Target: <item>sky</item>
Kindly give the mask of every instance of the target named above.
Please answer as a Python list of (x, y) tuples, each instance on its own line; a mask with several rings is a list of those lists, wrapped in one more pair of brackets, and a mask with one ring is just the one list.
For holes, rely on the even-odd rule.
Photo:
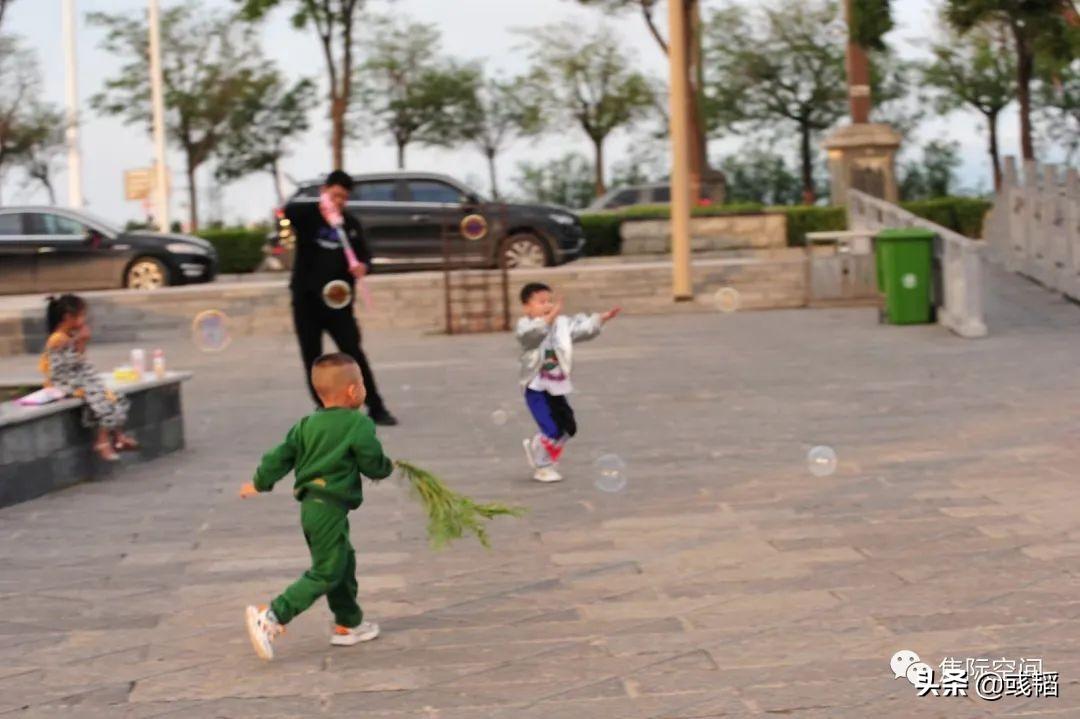
[[(637, 13), (605, 17), (600, 11), (564, 0), (368, 0), (372, 12), (394, 12), (435, 25), (442, 31), (442, 52), (458, 59), (483, 61), (487, 69), (510, 75), (526, 70), (523, 30), (566, 19), (587, 28), (605, 25), (622, 40), (637, 68), (658, 79), (666, 79), (665, 59)], [(124, 125), (119, 119), (99, 116), (89, 108), (88, 99), (118, 70), (121, 61), (100, 48), (101, 29), (87, 25), (85, 15), (93, 11), (144, 13), (146, 0), (77, 0), (78, 90), (82, 103), (83, 181), (88, 210), (119, 223), (143, 217), (141, 203), (124, 200), (123, 171), (150, 166), (153, 155), (152, 142), (144, 127)], [(62, 107), (64, 96), (64, 58), (61, 43), (61, 0), (15, 0), (5, 15), (3, 32), (18, 34), (39, 55), (46, 99)], [(257, 174), (220, 188), (212, 184), (206, 165), (200, 172), (201, 220), (220, 219), (229, 223), (269, 220), (276, 202), (270, 175)], [(984, 129), (977, 115), (961, 112), (923, 122), (914, 139), (915, 147), (938, 138), (959, 141), (963, 163), (959, 175), (962, 188), (985, 191), (990, 182)], [(324, 77), (324, 62), (313, 30), (294, 30), (285, 10), (278, 9), (260, 26), (264, 52), (290, 76)], [(408, 148), (407, 169), (450, 174), (485, 193), (489, 190), (485, 160), (473, 147), (444, 149), (415, 146)], [(925, 41), (933, 34), (939, 0), (893, 0), (897, 27), (888, 39), (903, 57), (925, 57)], [(591, 157), (590, 147), (581, 131), (573, 131), (515, 143), (499, 160), (500, 185), (504, 190), (511, 186), (519, 161), (541, 161), (574, 149)], [(283, 165), (288, 175), (301, 181), (324, 175), (330, 163), (329, 124), (322, 103), (311, 114), (312, 127)], [(396, 154), (388, 138), (369, 135), (349, 143), (345, 169), (360, 172), (396, 169)], [(168, 163), (172, 176), (172, 217), (187, 218), (183, 155), (170, 148)], [(46, 202), (44, 191), (23, 186), (10, 177), (1, 196), (6, 204)], [(1001, 119), (1002, 155), (1018, 154), (1018, 119), (1012, 106)], [(605, 148), (608, 165), (617, 161), (640, 136), (617, 131)], [(741, 139), (730, 137), (711, 142), (709, 151), (714, 158), (737, 151)], [(62, 174), (56, 182), (59, 204), (67, 203), (67, 178)], [(208, 7), (234, 8), (232, 0), (203, 0)], [(706, 12), (716, 2), (702, 0)], [(906, 148), (918, 157), (917, 147)]]

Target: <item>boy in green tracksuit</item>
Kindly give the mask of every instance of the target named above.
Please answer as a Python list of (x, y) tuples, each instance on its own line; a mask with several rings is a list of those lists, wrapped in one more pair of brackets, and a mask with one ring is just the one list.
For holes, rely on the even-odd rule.
[(348, 512), (363, 503), (361, 476), (382, 480), (393, 472), (392, 462), (386, 457), (376, 436), (374, 422), (359, 410), (365, 399), (363, 378), (356, 362), (347, 354), (335, 353), (319, 357), (312, 366), (312, 382), (324, 406), (292, 427), (284, 442), (264, 455), (252, 482), (241, 487), (241, 498), (272, 490), (274, 484), (291, 470), (295, 471), (294, 495), (301, 504), (301, 523), (313, 566), (266, 607), (247, 606), (246, 625), (254, 650), (265, 661), (273, 658), (273, 641), (289, 621), (312, 605), (321, 596), (325, 595), (336, 622), (331, 638), (331, 645), (349, 646), (378, 637), (379, 625), (363, 620), (363, 613), (356, 600), (355, 555), (349, 536)]

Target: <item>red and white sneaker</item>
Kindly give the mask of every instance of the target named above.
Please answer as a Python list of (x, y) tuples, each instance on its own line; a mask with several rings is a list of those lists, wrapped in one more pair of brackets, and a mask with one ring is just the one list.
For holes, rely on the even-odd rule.
[(272, 643), (277, 636), (285, 632), (285, 627), (279, 623), (269, 618), (268, 613), (268, 607), (258, 607), (250, 605), (246, 609), (246, 624), (248, 633), (253, 649), (260, 658), (268, 661), (273, 659), (274, 655)]
[(331, 645), (338, 646), (350, 646), (375, 639), (379, 636), (380, 629), (377, 623), (365, 621), (356, 627), (351, 628), (335, 625), (333, 629), (330, 641)]
[(544, 483), (550, 483), (562, 481), (563, 479), (562, 475), (558, 472), (554, 465), (550, 465), (545, 467), (541, 467), (537, 469), (533, 476), (533, 480)]

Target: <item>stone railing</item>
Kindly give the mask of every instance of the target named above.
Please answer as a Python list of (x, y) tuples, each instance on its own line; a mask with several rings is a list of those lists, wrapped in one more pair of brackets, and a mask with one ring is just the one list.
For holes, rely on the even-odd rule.
[(1041, 166), (1027, 161), (1021, 178), (1015, 158), (1010, 157), (1005, 160), (1002, 184), (986, 222), (985, 236), (988, 242), (991, 258), (1010, 270), (1027, 276), (1048, 287), (1075, 299), (1080, 299), (1080, 174), (1075, 168), (1062, 172), (1058, 166), (1049, 164)]
[(939, 239), (935, 244), (935, 255), (940, 263), (941, 271), (942, 296), (939, 300), (938, 322), (962, 337), (973, 338), (985, 336), (987, 331), (983, 313), (981, 252), (984, 244), (912, 214), (896, 205), (855, 190), (848, 190), (848, 229), (871, 230), (906, 227), (921, 227), (935, 232)]

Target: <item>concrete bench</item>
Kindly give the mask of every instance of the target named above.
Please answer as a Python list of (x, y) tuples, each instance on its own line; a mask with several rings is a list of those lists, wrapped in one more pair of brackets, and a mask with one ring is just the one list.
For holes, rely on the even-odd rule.
[[(131, 404), (126, 430), (136, 437), (141, 445), (138, 451), (123, 454), (123, 462), (112, 464), (99, 460), (93, 449), (95, 431), (82, 425), (84, 401), (72, 398), (36, 407), (23, 407), (11, 401), (0, 403), (0, 507), (18, 503), (76, 483), (106, 477), (118, 466), (146, 461), (183, 448), (184, 436), (181, 396), (181, 384), (193, 376), (186, 372), (170, 372), (160, 379), (152, 376), (136, 382), (115, 383), (109, 375), (105, 383), (114, 391), (127, 397)], [(41, 385), (38, 378), (0, 378), (0, 386)]]

